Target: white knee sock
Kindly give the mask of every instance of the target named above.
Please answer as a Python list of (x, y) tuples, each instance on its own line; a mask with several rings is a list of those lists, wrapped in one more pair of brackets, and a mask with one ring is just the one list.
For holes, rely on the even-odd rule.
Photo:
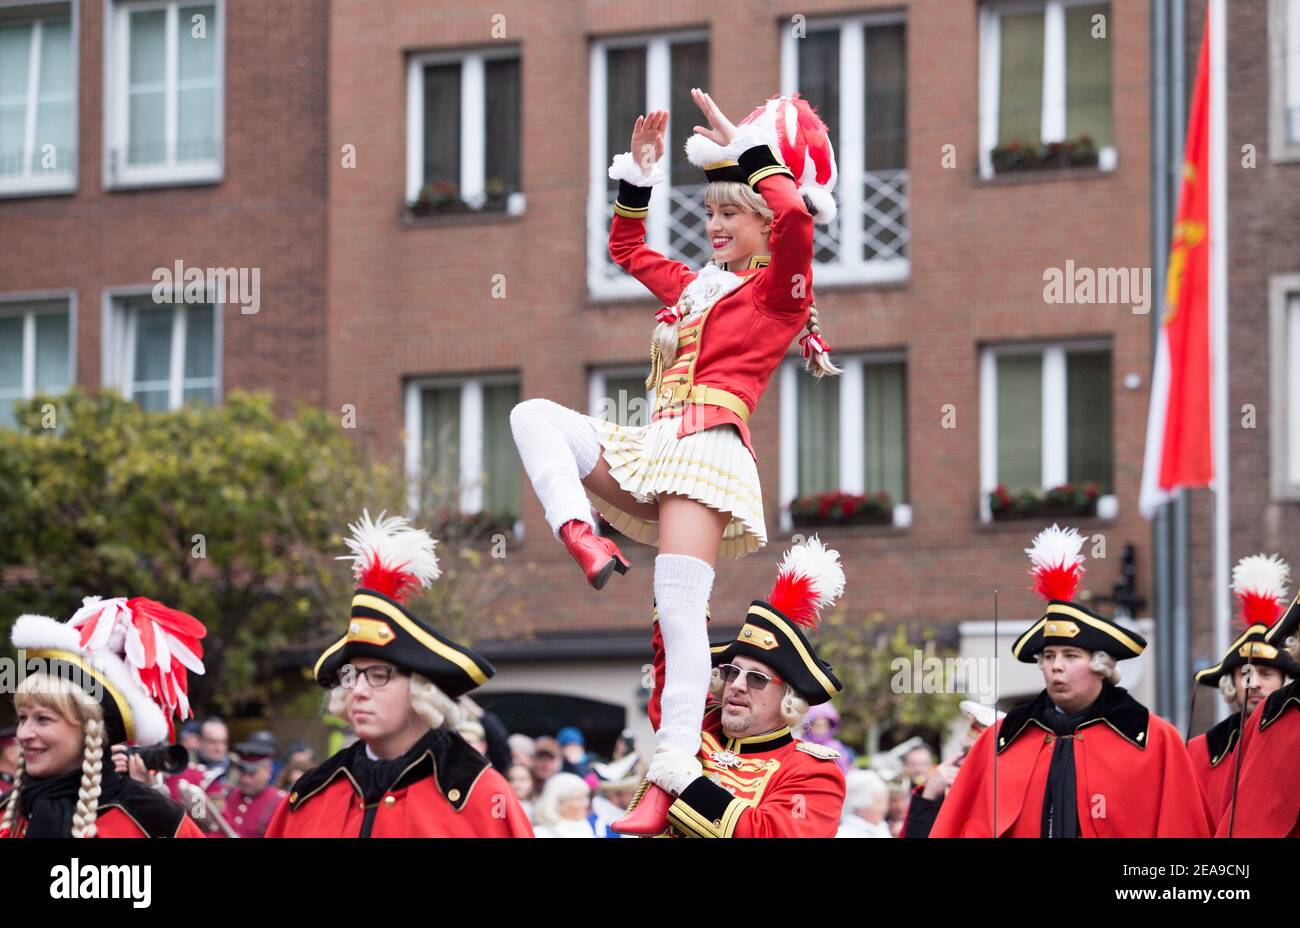
[(590, 504), (580, 481), (592, 472), (599, 460), (601, 445), (593, 427), (581, 414), (545, 399), (536, 398), (521, 402), (512, 409), (510, 416), (512, 431), (520, 456), (533, 487), (544, 508), (546, 519), (557, 539), (561, 526), (576, 518), (595, 528)]
[(657, 735), (658, 744), (669, 743), (693, 755), (699, 750), (702, 719), (711, 676), (711, 664), (706, 622), (706, 611), (714, 577), (714, 569), (704, 561), (688, 555), (661, 554), (656, 557), (653, 585), (665, 655), (665, 679), (661, 700), (661, 720)]

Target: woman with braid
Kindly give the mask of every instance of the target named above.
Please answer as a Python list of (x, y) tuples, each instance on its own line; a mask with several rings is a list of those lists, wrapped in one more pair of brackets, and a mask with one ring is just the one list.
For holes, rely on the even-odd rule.
[(1, 799), (0, 837), (203, 837), (198, 827), (173, 800), (115, 769), (111, 746), (129, 743), (145, 748), (168, 741), (171, 714), (190, 714), (187, 693), (187, 668), (202, 673), (200, 640), (206, 631), (196, 619), (154, 601), (140, 598), (102, 601), (92, 596), (67, 624), (39, 615), (22, 615), (13, 626), (11, 640), (27, 673), (16, 689), (17, 741), (22, 751), (13, 789)]
[[(631, 137), (631, 150), (614, 158), (608, 176), (620, 182), (609, 239), (609, 255), (660, 301), (647, 386), (656, 395), (651, 423), (638, 427), (620, 426), (540, 398), (524, 401), (511, 412), (511, 424), (520, 456), (550, 525), (597, 590), (630, 566), (612, 540), (594, 534), (593, 507), (624, 536), (657, 547), (653, 586), (667, 663), (657, 749), (696, 755), (711, 669), (705, 617), (717, 558), (739, 558), (765, 545), (766, 536), (758, 467), (747, 424), (773, 373), (797, 338), (808, 368), (816, 377), (837, 373), (822, 337), (812, 295), (813, 223), (833, 221), (836, 168), (825, 125), (807, 103), (796, 96), (772, 98), (735, 126), (706, 93), (695, 88), (691, 95), (707, 121), (686, 144), (686, 158), (707, 175), (704, 206), (713, 259), (698, 272), (647, 247), (645, 233), (652, 186), (662, 181), (668, 112), (659, 110), (637, 118)], [(645, 793), (635, 812), (611, 826), (623, 834), (657, 834), (663, 830), (672, 797), (656, 784)]]

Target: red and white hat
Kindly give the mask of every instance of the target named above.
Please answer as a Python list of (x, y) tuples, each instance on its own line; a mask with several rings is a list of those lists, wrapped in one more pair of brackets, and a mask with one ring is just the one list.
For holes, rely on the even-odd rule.
[(110, 745), (128, 741), (144, 747), (170, 741), (173, 716), (193, 717), (188, 698), (188, 672), (204, 673), (201, 640), (207, 629), (195, 618), (156, 601), (141, 597), (108, 599), (89, 597), (66, 624), (45, 616), (28, 614), (18, 617), (10, 633), (13, 646), (26, 654), (24, 665), (30, 673), (33, 659), (43, 662), (37, 665), (51, 674), (72, 680), (101, 702)]
[(783, 165), (790, 170), (801, 193), (809, 205), (814, 221), (822, 225), (831, 223), (838, 212), (832, 192), (837, 180), (836, 161), (826, 125), (807, 101), (794, 94), (769, 98), (764, 105), (751, 112), (737, 127), (737, 136), (725, 148), (698, 133), (686, 141), (685, 150), (688, 160), (703, 170), (710, 181), (731, 180), (747, 183), (737, 161), (741, 153), (757, 144), (768, 144)]

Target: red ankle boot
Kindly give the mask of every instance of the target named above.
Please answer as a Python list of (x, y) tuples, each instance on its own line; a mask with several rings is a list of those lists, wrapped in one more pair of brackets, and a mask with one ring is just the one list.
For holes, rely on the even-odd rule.
[(623, 835), (651, 836), (663, 833), (668, 828), (668, 810), (674, 800), (673, 795), (648, 780), (642, 781), (628, 813), (610, 825), (611, 830)]
[(600, 590), (608, 581), (615, 571), (625, 575), (631, 566), (611, 540), (595, 535), (588, 524), (577, 518), (562, 525), (559, 535), (569, 552), (583, 569), (588, 581), (595, 589)]

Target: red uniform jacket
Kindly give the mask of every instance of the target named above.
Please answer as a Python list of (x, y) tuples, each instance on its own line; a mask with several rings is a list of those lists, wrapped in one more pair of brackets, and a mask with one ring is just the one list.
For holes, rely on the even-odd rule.
[[(770, 733), (739, 739), (727, 737), (721, 727), (721, 707), (715, 704), (705, 710), (699, 756), (705, 773), (686, 787), (668, 811), (673, 833), (693, 837), (834, 837), (839, 826), (846, 788), (844, 775), (835, 760), (839, 752), (808, 742), (796, 741), (787, 726)], [(649, 706), (649, 718), (657, 731), (661, 719), (660, 700), (664, 679), (663, 641), (656, 621), (653, 634), (655, 684)]]
[(229, 824), (241, 838), (259, 838), (263, 837), (273, 815), (287, 795), (285, 791), (268, 786), (259, 793), (251, 795), (245, 793), (236, 786), (231, 786), (225, 797), (223, 814)]
[[(1237, 811), (1231, 828), (1233, 837), (1300, 837), (1300, 782), (1295, 773), (1295, 759), (1300, 753), (1300, 687), (1294, 681), (1266, 698), (1248, 719), (1240, 748), (1242, 754), (1237, 791)], [(1228, 837), (1231, 818), (1232, 774), (1230, 769), (1224, 780), (1217, 837)]]
[[(732, 271), (740, 277), (753, 278), (721, 298), (704, 312), (695, 353), (686, 372), (686, 384), (717, 387), (741, 398), (752, 415), (770, 377), (807, 321), (812, 297), (813, 222), (787, 169), (757, 179), (752, 185), (775, 214), (770, 235), (770, 260), (765, 266)], [(645, 220), (651, 189), (621, 182), (610, 232), (609, 254), (616, 263), (645, 286), (666, 306), (673, 306), (697, 273), (682, 263), (667, 258), (645, 245)], [(735, 412), (719, 406), (700, 405), (683, 414), (679, 437), (729, 422), (737, 428), (750, 453), (754, 454), (747, 425)], [(751, 177), (779, 164), (767, 146), (756, 146), (743, 153), (739, 160)]]
[(348, 766), (352, 754), (365, 751), (363, 741), (341, 751), (299, 779), (292, 792), (280, 805), (265, 833), (267, 837), (534, 837), (531, 824), (506, 780), (456, 733), (444, 731), (419, 755), (377, 803), (367, 806)]
[(173, 800), (194, 817), (204, 837), (225, 838), (226, 834), (198, 797), (189, 791), (181, 793), (180, 781), (188, 782), (197, 788), (202, 788), (217, 810), (226, 815), (223, 805), (224, 796), (228, 789), (225, 779), (230, 771), (226, 770), (214, 776), (212, 769), (200, 764), (191, 763), (184, 771), (164, 778)]
[(1236, 712), (1204, 733), (1193, 738), (1187, 744), (1188, 753), (1210, 807), (1215, 822), (1219, 820), (1225, 807), (1224, 792), (1225, 782), (1230, 784), (1235, 766), (1235, 750), (1238, 746), (1240, 731), (1240, 716)]
[[(203, 834), (194, 821), (187, 816), (181, 807), (154, 789), (129, 779), (113, 800), (99, 805), (96, 821), (96, 838), (202, 838)], [(24, 837), (28, 822), (20, 813), (15, 819), (12, 831), (0, 831), (0, 838)], [(0, 798), (0, 818), (12, 796), (11, 791)]]
[[(1139, 704), (1122, 687), (1107, 687), (1094, 716), (1077, 726), (1073, 744), (1080, 835), (1086, 837), (1208, 837), (1212, 831), (1212, 815), (1182, 741), (1174, 727)], [(1032, 702), (1009, 713), (997, 726), (982, 733), (967, 757), (935, 820), (930, 837), (1041, 837), (1043, 801), (1056, 736), (1034, 719), (1049, 704), (1046, 690)], [(997, 820), (994, 824), (994, 744), (1002, 746), (997, 756)]]

